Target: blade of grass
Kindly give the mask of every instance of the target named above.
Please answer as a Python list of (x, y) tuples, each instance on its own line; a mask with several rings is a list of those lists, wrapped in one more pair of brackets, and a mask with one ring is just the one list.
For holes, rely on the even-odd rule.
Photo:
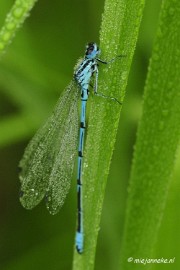
[(133, 263), (135, 258), (142, 259), (151, 258), (156, 241), (163, 213), (164, 208), (168, 194), (168, 190), (174, 166), (176, 153), (179, 142), (180, 134), (180, 43), (180, 30), (179, 26), (180, 10), (180, 2), (177, 0), (165, 0), (162, 4), (159, 26), (151, 60), (145, 88), (143, 112), (142, 118), (139, 125), (130, 182), (128, 204), (127, 208), (125, 228), (121, 253), (121, 268), (125, 270), (128, 269), (139, 269), (139, 264)]
[[(120, 114), (121, 107), (117, 102), (99, 97), (95, 96), (92, 101), (88, 126), (88, 135), (86, 143), (84, 156), (85, 158), (83, 169), (84, 186), (84, 196), (83, 200), (84, 206), (85, 244), (83, 256), (75, 252), (73, 269), (84, 269), (88, 270), (93, 269), (98, 232), (103, 200), (105, 191), (106, 182), (108, 174), (116, 136)], [(106, 0), (100, 36), (102, 55), (101, 59), (109, 60), (120, 53), (127, 56), (119, 59), (107, 67), (100, 67), (99, 86), (98, 91), (108, 96), (112, 96), (122, 101), (125, 94), (125, 89), (135, 47), (144, 4), (144, 1), (117, 0)]]
[(0, 31), (0, 58), (6, 49), (8, 44), (12, 41), (13, 37), (14, 37), (17, 30), (22, 24), (26, 18), (28, 16), (30, 11), (34, 5), (37, 0), (16, 0), (10, 11), (7, 15), (3, 26), (1, 30)]

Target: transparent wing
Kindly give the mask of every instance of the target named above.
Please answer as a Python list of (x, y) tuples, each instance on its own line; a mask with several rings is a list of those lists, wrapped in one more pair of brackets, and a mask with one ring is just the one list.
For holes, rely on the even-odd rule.
[(44, 197), (46, 194), (47, 203), (47, 207), (51, 214), (55, 214), (62, 205), (69, 190), (74, 164), (74, 158), (77, 150), (78, 128), (78, 104), (79, 90), (75, 82), (73, 80), (65, 90), (58, 101), (53, 113), (49, 118), (42, 128), (40, 128), (28, 145), (20, 164), (21, 171), (20, 176), (21, 187), (20, 200), (23, 206), (28, 209), (31, 209), (37, 205)]
[(78, 119), (77, 104), (72, 104), (75, 106), (71, 107), (70, 114), (72, 116), (67, 119), (65, 132), (63, 138), (59, 144), (59, 150), (56, 156), (55, 161), (50, 174), (49, 179), (49, 183), (48, 188), (46, 194), (46, 202), (48, 210), (52, 214), (56, 214), (60, 208), (63, 204), (70, 187), (70, 180), (72, 176), (74, 163), (74, 157), (77, 152), (78, 130)]

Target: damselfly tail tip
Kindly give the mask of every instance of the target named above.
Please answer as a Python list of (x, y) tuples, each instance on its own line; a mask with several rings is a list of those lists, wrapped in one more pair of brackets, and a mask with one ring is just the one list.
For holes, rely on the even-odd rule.
[(82, 254), (83, 252), (83, 247), (84, 237), (83, 233), (79, 232), (76, 232), (76, 249), (79, 254)]
[(80, 247), (76, 245), (76, 249), (79, 254), (82, 254), (83, 252), (83, 251)]

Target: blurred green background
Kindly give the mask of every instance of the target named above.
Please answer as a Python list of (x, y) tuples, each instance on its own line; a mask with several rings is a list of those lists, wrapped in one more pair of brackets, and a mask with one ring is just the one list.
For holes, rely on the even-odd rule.
[[(20, 186), (18, 178), (18, 163), (29, 140), (40, 125), (48, 116), (61, 92), (71, 79), (74, 66), (77, 60), (84, 52), (85, 44), (89, 41), (100, 42), (98, 39), (104, 0), (97, 0), (76, 1), (70, 0), (62, 1), (54, 0), (52, 5), (48, 0), (38, 1), (22, 28), (17, 33), (15, 38), (8, 48), (0, 63), (0, 182), (0, 270), (32, 269), (36, 270), (57, 269), (71, 269), (73, 252), (76, 216), (76, 181), (72, 181), (72, 187), (65, 204), (59, 214), (55, 216), (50, 216), (43, 203), (30, 212), (26, 210), (19, 204), (18, 195)], [(158, 22), (161, 0), (147, 0), (140, 30), (139, 38), (128, 83), (127, 92), (123, 107), (116, 144), (107, 186), (99, 235), (95, 269), (109, 269), (114, 270), (118, 269), (120, 251), (126, 203), (128, 182), (137, 126), (141, 113), (142, 98), (147, 69)], [(175, 263), (170, 265), (153, 264), (151, 269), (180, 269), (179, 253), (180, 233), (179, 234), (180, 223), (178, 202), (180, 190), (180, 185), (177, 181), (180, 177), (180, 156), (177, 163), (172, 183), (170, 187), (169, 196), (158, 239), (155, 249), (154, 258), (175, 258)], [(0, 11), (0, 25), (2, 25), (6, 14), (14, 2), (9, 0), (1, 0)], [(147, 269), (147, 265), (139, 266)]]

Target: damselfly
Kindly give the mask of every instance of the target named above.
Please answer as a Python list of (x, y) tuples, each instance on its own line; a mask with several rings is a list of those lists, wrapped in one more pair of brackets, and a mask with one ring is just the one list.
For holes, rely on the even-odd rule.
[(51, 214), (56, 214), (63, 204), (70, 187), (70, 183), (72, 176), (74, 164), (74, 159), (76, 152), (78, 137), (78, 104), (79, 96), (81, 96), (81, 106), (80, 127), (79, 136), (78, 159), (77, 182), (77, 195), (78, 199), (76, 243), (76, 248), (79, 253), (83, 252), (84, 239), (83, 218), (82, 189), (82, 163), (86, 122), (85, 124), (86, 112), (86, 105), (88, 98), (90, 82), (93, 75), (95, 73), (94, 94), (102, 96), (119, 102), (115, 98), (106, 96), (97, 92), (98, 74), (98, 62), (105, 64), (112, 62), (115, 58), (108, 62), (100, 60), (97, 56), (101, 53), (96, 43), (89, 43), (86, 47), (85, 55), (80, 64), (76, 67), (73, 80), (65, 90), (58, 101), (53, 113), (49, 118), (42, 128), (40, 128), (28, 145), (20, 164), (21, 171), (20, 176), (21, 185), (20, 200), (23, 206), (27, 209), (31, 209), (37, 205), (44, 197), (45, 199), (47, 208)]

